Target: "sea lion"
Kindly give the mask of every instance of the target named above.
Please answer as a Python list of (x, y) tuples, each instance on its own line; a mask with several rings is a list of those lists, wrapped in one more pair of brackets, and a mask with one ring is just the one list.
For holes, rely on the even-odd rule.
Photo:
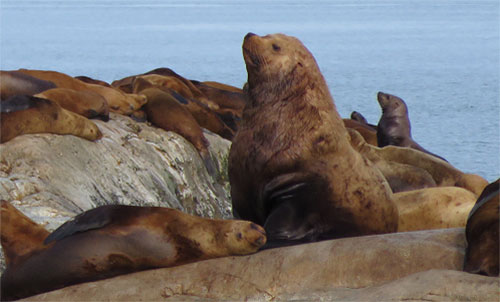
[(355, 130), (361, 134), (366, 142), (372, 145), (377, 146), (377, 131), (369, 126), (358, 121), (351, 119), (343, 119), (344, 125), (346, 128)]
[(246, 93), (238, 92), (234, 92), (221, 89), (210, 86), (198, 81), (190, 80), (209, 100), (215, 102), (219, 107), (219, 109), (214, 109), (228, 126), (235, 131), (237, 130), (237, 126), (241, 118), (243, 109), (247, 101)]
[(234, 131), (225, 124), (218, 115), (211, 110), (206, 105), (195, 99), (189, 99), (184, 97), (173, 90), (163, 86), (158, 86), (151, 83), (140, 77), (136, 77), (134, 81), (133, 93), (137, 93), (146, 88), (155, 87), (162, 90), (170, 95), (190, 112), (195, 119), (199, 126), (219, 135), (224, 138), (230, 140), (234, 137)]
[(360, 113), (356, 111), (353, 111), (350, 116), (351, 119), (356, 121), (360, 123), (368, 126), (374, 130), (378, 129), (377, 128), (377, 126), (373, 125), (368, 123), (367, 119)]
[(248, 92), (249, 100), (244, 110), (242, 120), (231, 147), (229, 157), (229, 175), (234, 216), (263, 225), (272, 246), (351, 236), (392, 232), (397, 230), (398, 216), (397, 209), (391, 198), (392, 193), (381, 173), (368, 161), (352, 148), (348, 139), (348, 134), (337, 111), (326, 83), (313, 56), (298, 39), (282, 34), (260, 36), (250, 33), (245, 36), (242, 48), (248, 74)]
[(94, 84), (89, 84), (74, 78), (66, 74), (60, 72), (52, 71), (20, 69), (18, 69), (19, 72), (30, 75), (37, 78), (51, 81), (58, 87), (71, 89), (79, 91), (86, 90), (90, 90), (99, 94), (105, 98), (108, 103), (110, 111), (125, 115), (129, 115), (140, 108), (146, 101), (145, 97), (137, 95), (124, 93), (115, 88)]
[(393, 195), (393, 199), (398, 208), (399, 216), (398, 232), (425, 230), (431, 229), (452, 228), (465, 227), (468, 214), (474, 205), (476, 197), (473, 193), (465, 189), (458, 187), (435, 187), (397, 193)]
[(186, 214), (174, 209), (154, 207), (140, 207), (120, 205), (107, 205), (83, 213), (62, 225), (45, 239), (43, 247), (27, 255), (22, 256), (14, 265), (8, 266), (1, 278), (1, 288), (2, 300), (17, 299), (79, 283), (98, 280), (142, 270), (179, 265), (212, 258), (234, 255), (243, 255), (256, 252), (266, 241), (265, 232), (259, 225), (246, 221), (208, 219)]
[(464, 264), (464, 271), (489, 276), (499, 276), (499, 216), (500, 194), (500, 178), (487, 186), (477, 200), (469, 215), (466, 226), (466, 232), (467, 246)]
[(105, 121), (109, 121), (109, 107), (105, 98), (95, 92), (88, 90), (77, 91), (75, 90), (64, 88), (54, 88), (35, 95), (37, 97), (53, 100), (65, 109), (86, 117), (90, 119), (95, 118)]
[(8, 202), (4, 200), (0, 201), (1, 221), (0, 219), (1, 226), (0, 231), (1, 242), (7, 266), (14, 264), (19, 257), (30, 253), (38, 249), (43, 246), (43, 242), (50, 233), (46, 229), (34, 222), (18, 210)]
[(63, 108), (53, 101), (32, 96), (22, 95), (17, 95), (1, 102), (1, 133), (0, 142), (3, 143), (8, 141), (19, 135), (26, 134), (42, 133), (69, 134), (93, 141), (102, 137), (102, 133), (94, 123), (86, 118)]
[[(375, 163), (384, 162), (392, 162), (418, 168), (426, 171), (433, 179), (436, 186), (455, 186), (464, 188), (472, 192), (477, 196), (479, 196), (488, 183), (484, 178), (476, 174), (465, 173), (457, 169), (447, 162), (429, 154), (410, 148), (394, 146), (389, 145), (381, 148), (366, 143), (363, 138), (359, 133), (350, 131), (350, 135), (351, 145), (369, 160)], [(414, 177), (408, 173), (405, 177), (409, 179)], [(431, 182), (425, 187), (430, 187), (434, 186)], [(412, 173), (413, 169), (407, 172)], [(421, 178), (425, 183), (425, 179)]]
[(5, 100), (15, 95), (33, 95), (49, 89), (55, 88), (57, 86), (55, 84), (49, 81), (42, 80), (16, 71), (0, 71), (0, 100)]
[(383, 147), (389, 145), (412, 148), (437, 157), (446, 161), (444, 158), (428, 151), (422, 147), (412, 139), (410, 122), (408, 116), (408, 109), (406, 103), (399, 97), (381, 92), (378, 91), (377, 98), (382, 110), (382, 115), (377, 126), (377, 139), (378, 147)]
[[(135, 80), (135, 86), (134, 90), (138, 93), (146, 96), (148, 101), (144, 108), (148, 121), (154, 125), (167, 131), (172, 131), (182, 136), (194, 146), (200, 155), (210, 175), (215, 176), (217, 170), (208, 150), (209, 142), (205, 137), (201, 128), (190, 112), (185, 107), (178, 103), (172, 95), (156, 87), (148, 87), (150, 84), (140, 77)], [(143, 88), (136, 88), (141, 85)]]
[(360, 133), (360, 132), (348, 127), (351, 145), (362, 155), (374, 163), (377, 168), (383, 175), (391, 188), (393, 193), (408, 191), (431, 187), (436, 187), (436, 183), (431, 174), (424, 169), (423, 168), (384, 159), (377, 152), (378, 148), (372, 144), (368, 144)]

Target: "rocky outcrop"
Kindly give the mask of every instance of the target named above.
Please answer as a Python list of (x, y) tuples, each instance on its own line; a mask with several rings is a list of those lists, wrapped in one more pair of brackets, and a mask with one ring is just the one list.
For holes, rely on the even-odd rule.
[[(398, 300), (423, 301), (464, 300), (483, 301), (498, 300), (499, 279), (469, 274), (462, 272), (465, 245), (464, 230), (461, 228), (391, 234), (342, 239), (262, 251), (250, 256), (221, 258), (170, 268), (145, 271), (90, 283), (81, 284), (29, 298), (30, 301), (105, 301), (132, 300), (193, 301), (250, 300), (255, 301), (327, 301)], [(121, 115), (111, 114), (110, 122), (95, 121), (103, 134), (102, 140), (91, 142), (76, 137), (47, 134), (23, 135), (0, 146), (0, 198), (9, 201), (29, 217), (51, 230), (82, 211), (104, 204), (117, 204), (160, 206), (175, 208), (204, 217), (231, 218), (231, 208), (227, 176), (227, 159), (230, 142), (208, 132), (204, 134), (210, 142), (210, 154), (217, 166), (219, 175), (209, 175), (195, 148), (179, 135), (140, 123)]]
[(103, 134), (103, 138), (94, 143), (71, 135), (37, 134), (20, 136), (6, 143), (0, 145), (0, 198), (7, 200), (33, 220), (52, 230), (77, 214), (100, 205), (113, 204), (161, 206), (179, 209), (188, 213), (211, 218), (231, 218), (231, 209), (227, 171), (227, 159), (230, 142), (206, 131), (205, 135), (210, 143), (209, 152), (217, 166), (219, 174), (213, 177), (209, 175), (196, 149), (182, 137), (177, 134), (136, 122), (128, 117), (112, 113), (110, 122), (95, 121)]
[(351, 301), (368, 300), (374, 301), (395, 300), (435, 301), (440, 300), (467, 300), (486, 301), (498, 294), (499, 279), (473, 275), (458, 271), (462, 268), (465, 241), (463, 229), (444, 229), (439, 230), (401, 233), (342, 239), (262, 251), (250, 256), (221, 258), (170, 268), (145, 271), (95, 282), (78, 285), (32, 297), (29, 301), (59, 301), (82, 300), (105, 301), (139, 300), (146, 301), (204, 301), (208, 300), (253, 301), (300, 301), (309, 300), (320, 301), (343, 300)]

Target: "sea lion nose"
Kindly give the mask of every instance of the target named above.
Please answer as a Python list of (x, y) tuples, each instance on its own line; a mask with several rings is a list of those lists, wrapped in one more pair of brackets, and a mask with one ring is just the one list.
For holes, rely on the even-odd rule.
[(251, 32), (250, 32), (245, 36), (244, 40), (246, 40), (253, 36), (255, 36), (257, 35)]

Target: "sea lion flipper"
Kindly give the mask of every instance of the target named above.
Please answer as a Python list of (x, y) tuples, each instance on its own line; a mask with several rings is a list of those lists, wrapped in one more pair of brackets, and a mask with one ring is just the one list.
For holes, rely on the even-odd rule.
[(51, 242), (57, 241), (70, 236), (74, 234), (101, 228), (111, 223), (113, 219), (112, 212), (109, 207), (104, 206), (94, 209), (90, 210), (76, 216), (71, 220), (67, 221), (58, 228), (51, 233), (44, 241), (45, 246)]

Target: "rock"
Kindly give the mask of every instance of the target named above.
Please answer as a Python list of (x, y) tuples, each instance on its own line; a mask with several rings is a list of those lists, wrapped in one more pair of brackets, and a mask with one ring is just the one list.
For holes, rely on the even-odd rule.
[(343, 288), (337, 288), (316, 292), (307, 292), (292, 294), (280, 295), (275, 301), (437, 301), (498, 301), (498, 291), (500, 284), (500, 279), (470, 274), (464, 272), (448, 270), (431, 270), (413, 274), (403, 278), (377, 286), (357, 289)]
[[(370, 299), (372, 294), (380, 300), (387, 293), (390, 298), (408, 297), (417, 299), (437, 293), (436, 300), (440, 295), (452, 298), (452, 286), (467, 282), (467, 286), (456, 293), (456, 297), (463, 294), (465, 298), (490, 297), (498, 292), (498, 278), (491, 279), (460, 272), (463, 264), (465, 241), (463, 228), (378, 235), (334, 240), (262, 251), (250, 256), (220, 258), (171, 268), (145, 271), (90, 283), (80, 284), (29, 298), (30, 301), (94, 300), (119, 301), (124, 300), (161, 301), (236, 300), (266, 301), (273, 300), (327, 300), (338, 297), (342, 300)], [(402, 289), (403, 285), (410, 287), (415, 283), (418, 289)], [(427, 274), (416, 274), (431, 270)]]
[(103, 138), (94, 143), (71, 135), (38, 134), (20, 136), (6, 143), (0, 145), (0, 198), (9, 201), (27, 216), (51, 230), (77, 214), (100, 205), (113, 204), (161, 206), (179, 209), (188, 213), (211, 218), (232, 218), (227, 171), (227, 160), (230, 142), (206, 131), (205, 135), (210, 143), (209, 151), (219, 171), (216, 180), (209, 175), (196, 149), (180, 135), (137, 122), (123, 115), (111, 114), (109, 122), (95, 121), (103, 134)]

